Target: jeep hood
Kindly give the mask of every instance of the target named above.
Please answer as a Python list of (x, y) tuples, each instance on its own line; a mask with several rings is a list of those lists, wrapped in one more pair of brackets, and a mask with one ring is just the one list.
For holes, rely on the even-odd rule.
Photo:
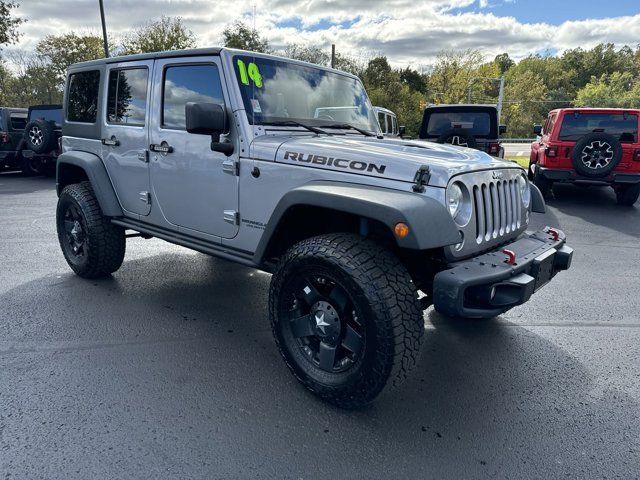
[(507, 168), (514, 168), (517, 164), (495, 158), (477, 150), (428, 142), (397, 139), (381, 139), (348, 134), (327, 136), (275, 135), (265, 135), (255, 138), (251, 146), (251, 157), (260, 159), (301, 166), (339, 171), (409, 182), (413, 182), (417, 170), (423, 165), (429, 165), (431, 174), (429, 186), (446, 187), (451, 177), (458, 174), (481, 170)]

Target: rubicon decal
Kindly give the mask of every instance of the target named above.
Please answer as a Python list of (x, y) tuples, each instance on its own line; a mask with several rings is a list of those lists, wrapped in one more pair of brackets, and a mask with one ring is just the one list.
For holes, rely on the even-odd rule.
[(312, 154), (308, 154), (286, 151), (284, 155), (284, 160), (292, 160), (304, 163), (310, 163), (318, 165), (332, 166), (334, 167), (358, 171), (375, 172), (380, 174), (384, 174), (387, 165), (376, 165), (378, 164), (354, 160), (352, 161), (344, 159)]

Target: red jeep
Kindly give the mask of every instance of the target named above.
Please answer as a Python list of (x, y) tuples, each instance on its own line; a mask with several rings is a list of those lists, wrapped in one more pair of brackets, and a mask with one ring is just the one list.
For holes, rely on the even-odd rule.
[(533, 132), (541, 138), (531, 144), (529, 177), (545, 196), (549, 193), (554, 182), (574, 183), (585, 185), (602, 185), (614, 187), (618, 204), (632, 206), (640, 197), (640, 155), (639, 124), (640, 110), (636, 109), (570, 108), (552, 110), (543, 125), (536, 125)]

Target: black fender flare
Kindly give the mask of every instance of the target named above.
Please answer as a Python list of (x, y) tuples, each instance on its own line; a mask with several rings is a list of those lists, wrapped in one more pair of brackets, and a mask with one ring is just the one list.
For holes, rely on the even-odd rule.
[(531, 200), (531, 206), (532, 212), (537, 213), (546, 213), (546, 204), (543, 196), (537, 186), (530, 182)]
[(66, 181), (71, 166), (80, 168), (84, 171), (93, 189), (103, 214), (106, 216), (115, 217), (123, 216), (123, 212), (109, 176), (101, 159), (96, 155), (92, 153), (79, 151), (72, 151), (61, 154), (58, 158), (56, 169), (56, 176), (57, 180), (56, 189), (58, 196), (66, 185), (73, 182)]
[(455, 244), (460, 241), (460, 234), (451, 216), (444, 205), (430, 197), (409, 191), (402, 191), (351, 183), (341, 183), (326, 181), (315, 181), (293, 189), (285, 194), (275, 208), (267, 224), (254, 256), (258, 264), (263, 261), (271, 240), (281, 220), (289, 209), (295, 206), (309, 206), (326, 208), (380, 221), (393, 232), (396, 224), (402, 222), (409, 226), (410, 232), (405, 238), (396, 238), (398, 246), (407, 249), (422, 250)]

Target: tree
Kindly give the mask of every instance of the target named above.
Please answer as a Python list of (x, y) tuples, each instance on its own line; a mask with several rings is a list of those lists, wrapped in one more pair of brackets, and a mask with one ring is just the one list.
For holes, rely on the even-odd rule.
[(435, 100), (439, 103), (459, 103), (465, 101), (468, 95), (468, 90), (471, 85), (473, 80), (477, 77), (477, 69), (483, 62), (483, 57), (479, 50), (471, 49), (461, 51), (443, 51), (437, 56), (435, 64), (429, 80), (430, 89)]
[(237, 20), (234, 23), (227, 25), (223, 31), (223, 43), (226, 47), (265, 53), (270, 53), (271, 49), (267, 40), (260, 37), (259, 33), (254, 29), (249, 27), (241, 21)]
[(49, 74), (55, 85), (61, 87), (64, 82), (67, 69), (69, 65), (80, 62), (102, 58), (104, 57), (104, 52), (102, 40), (100, 36), (88, 34), (78, 34), (74, 32), (70, 32), (62, 35), (48, 35), (36, 45), (36, 53), (42, 63), (37, 68), (45, 68), (49, 69)]
[(133, 54), (175, 50), (194, 48), (197, 44), (196, 35), (186, 27), (180, 17), (172, 17), (162, 16), (160, 20), (151, 22), (139, 27), (124, 39), (120, 48), (122, 54), (128, 55)]
[(629, 72), (615, 72), (609, 75), (605, 74), (598, 78), (594, 76), (588, 84), (578, 91), (575, 103), (576, 106), (600, 107), (640, 108), (640, 82), (634, 82), (633, 75)]
[(426, 94), (428, 89), (427, 82), (425, 76), (414, 70), (408, 67), (399, 71), (400, 81), (411, 89), (421, 93)]
[(502, 121), (508, 125), (508, 130), (513, 137), (522, 137), (527, 138), (531, 136), (532, 128), (535, 123), (539, 123), (546, 114), (548, 108), (544, 102), (547, 98), (547, 91), (543, 79), (538, 75), (530, 71), (525, 71), (521, 73), (512, 74), (507, 77), (505, 84), (505, 108), (503, 108)]
[(508, 53), (503, 53), (496, 56), (493, 62), (498, 66), (500, 75), (502, 75), (508, 71), (509, 69), (515, 65), (515, 62), (509, 57)]
[(6, 44), (15, 43), (18, 39), (20, 35), (18, 28), (25, 20), (20, 18), (17, 18), (12, 15), (12, 10), (18, 8), (19, 4), (13, 1), (6, 1), (0, 0), (0, 46)]
[(319, 47), (315, 46), (306, 46), (298, 44), (288, 44), (285, 48), (283, 54), (285, 57), (298, 60), (325, 66), (330, 65), (331, 55)]

